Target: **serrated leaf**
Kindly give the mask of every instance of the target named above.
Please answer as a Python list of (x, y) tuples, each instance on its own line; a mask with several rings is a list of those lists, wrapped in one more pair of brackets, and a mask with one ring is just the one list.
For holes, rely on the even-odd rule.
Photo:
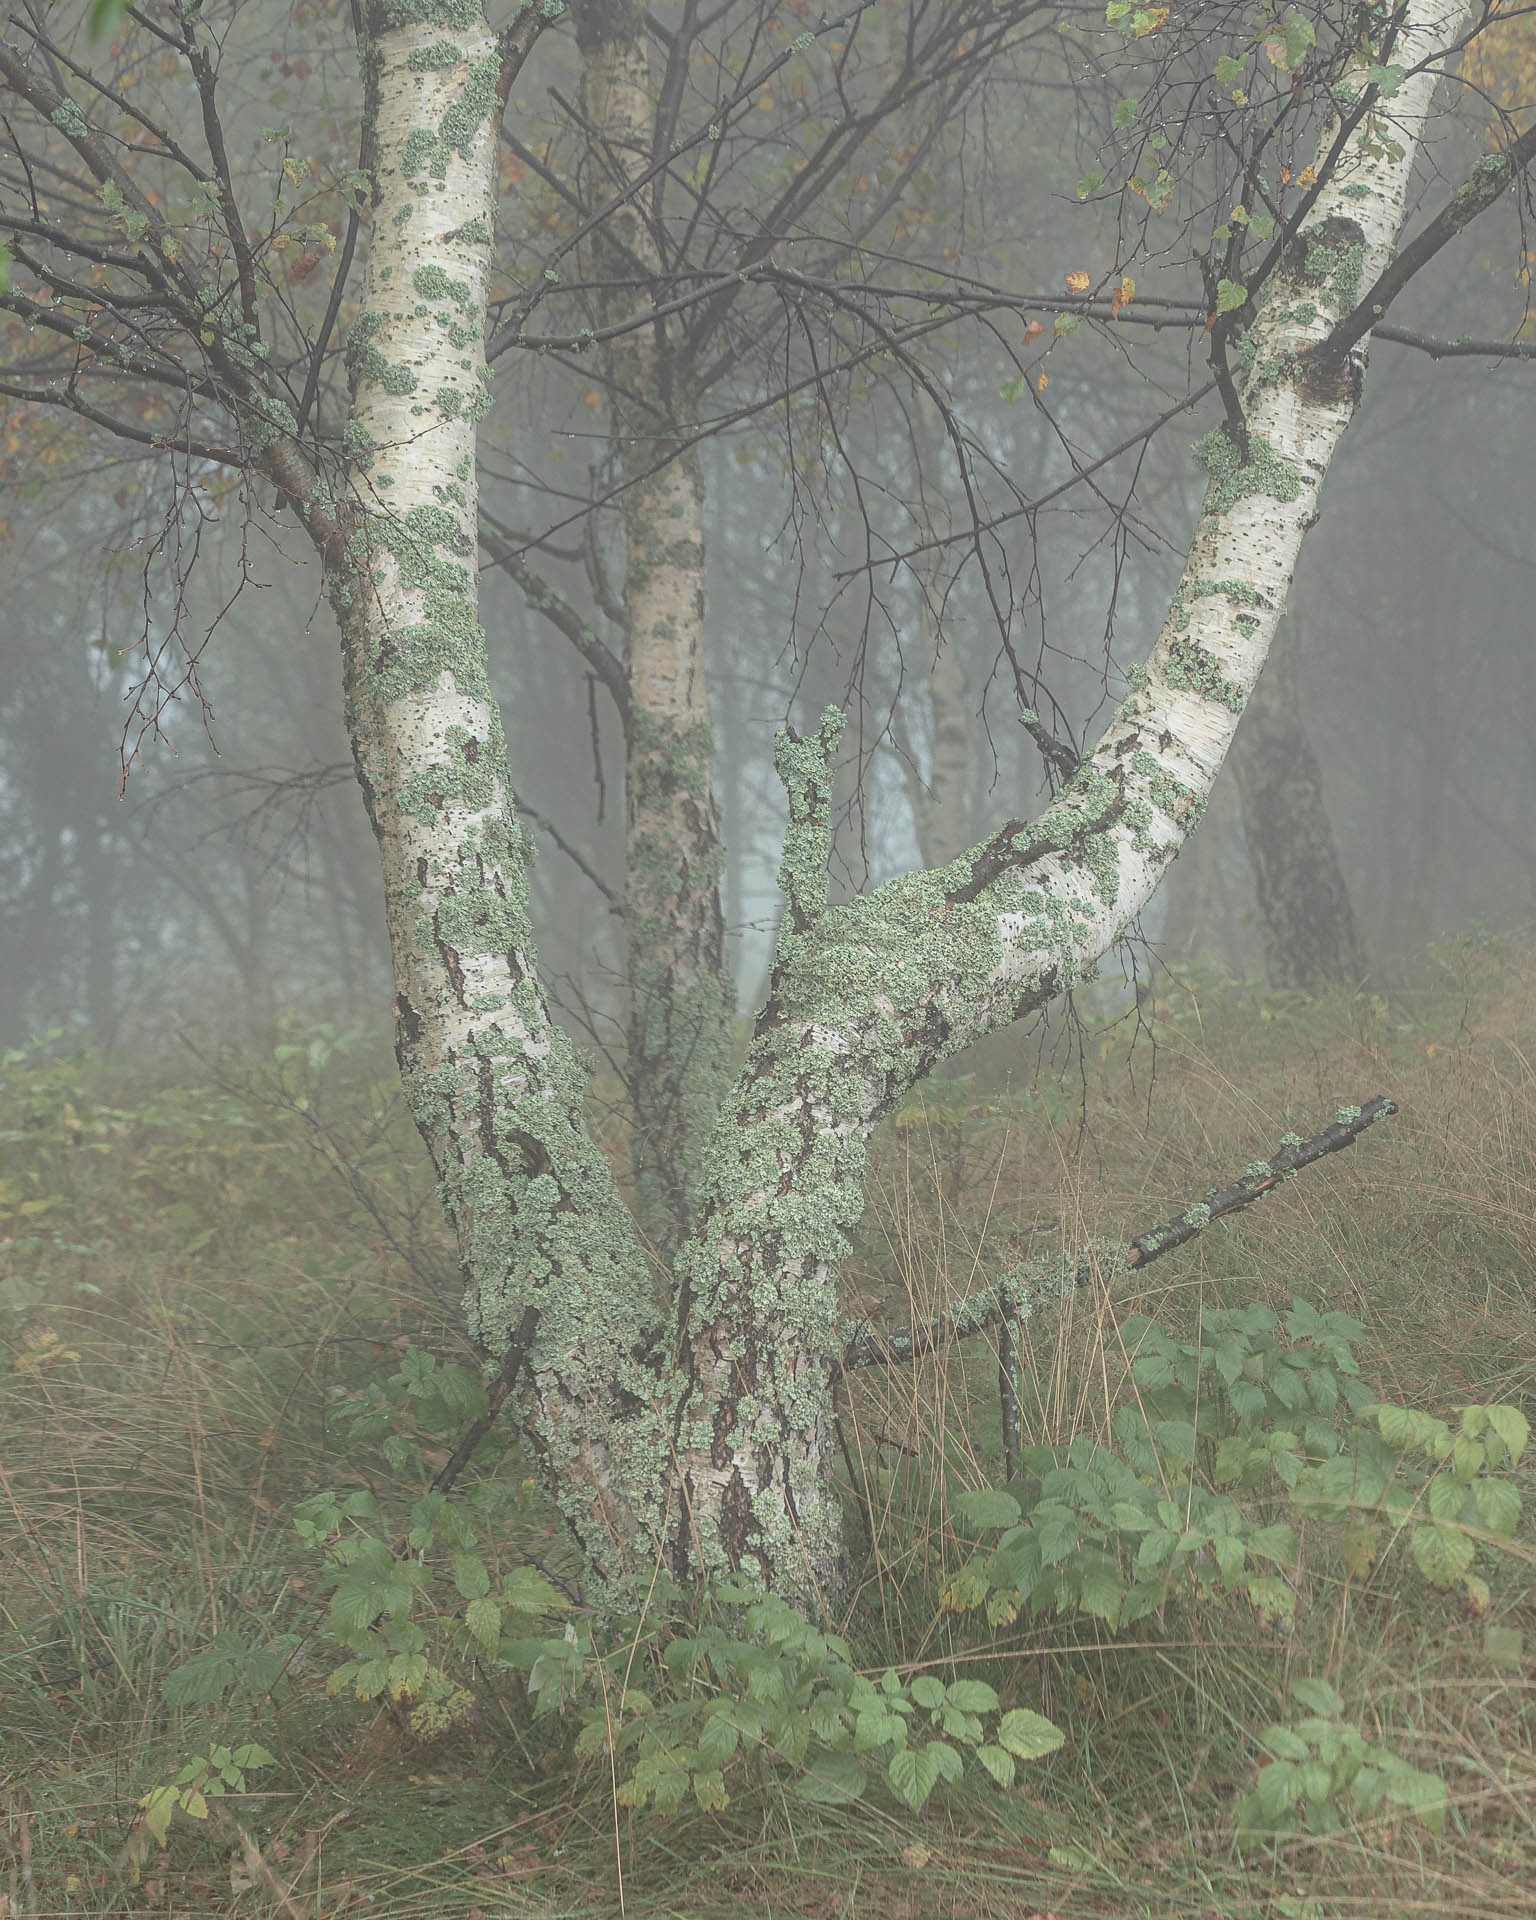
[(997, 1743), (1018, 1758), (1030, 1760), (1042, 1757), (1060, 1748), (1064, 1741), (1064, 1734), (1042, 1715), (1027, 1709), (1013, 1709), (1003, 1716), (997, 1731)]
[(1290, 1687), (1291, 1696), (1311, 1713), (1330, 1718), (1337, 1716), (1342, 1709), (1342, 1698), (1334, 1687), (1324, 1679), (1314, 1676), (1302, 1676), (1292, 1681)]
[(985, 1744), (976, 1749), (976, 1757), (1000, 1786), (1006, 1789), (1012, 1786), (1015, 1778), (1016, 1766), (1013, 1756), (1000, 1746)]
[(700, 1730), (697, 1743), (699, 1756), (708, 1768), (722, 1769), (736, 1753), (740, 1738), (738, 1729), (726, 1712), (714, 1712), (706, 1717)]
[(1070, 313), (1060, 313), (1055, 316), (1053, 324), (1053, 334), (1058, 339), (1066, 337), (1077, 331), (1081, 321), (1077, 315)]
[(918, 1706), (931, 1710), (943, 1705), (946, 1690), (943, 1682), (932, 1674), (919, 1674), (910, 1684), (909, 1693)]
[(1455, 1521), (1463, 1517), (1463, 1508), (1467, 1505), (1468, 1488), (1466, 1483), (1453, 1474), (1441, 1473), (1431, 1481), (1428, 1490), (1427, 1503), (1431, 1516), (1438, 1521)]
[(913, 1812), (919, 1811), (930, 1795), (939, 1778), (939, 1766), (931, 1743), (923, 1749), (907, 1748), (895, 1754), (886, 1769), (887, 1778), (894, 1791), (901, 1797)]
[[(1218, 281), (1216, 311), (1219, 316), (1240, 308), (1247, 302), (1248, 292), (1246, 285), (1223, 278)], [(1278, 1370), (1275, 1382), (1276, 1392), (1285, 1404), (1298, 1404), (1300, 1397), (1300, 1383), (1289, 1377), (1289, 1369)], [(1294, 1390), (1296, 1397), (1295, 1402), (1286, 1401), (1282, 1386), (1288, 1391)]]
[(1240, 83), (1244, 74), (1243, 63), (1232, 57), (1224, 55), (1218, 58), (1215, 69), (1215, 78), (1219, 86), (1229, 90)]
[(1426, 1525), (1415, 1528), (1410, 1547), (1414, 1559), (1425, 1579), (1436, 1588), (1447, 1589), (1457, 1584), (1470, 1568), (1475, 1556), (1475, 1544), (1467, 1535), (1439, 1525)]
[(487, 1595), (472, 1600), (466, 1609), (465, 1622), (468, 1632), (488, 1653), (495, 1654), (500, 1644), (502, 1610), (499, 1601)]
[(1495, 1404), (1486, 1408), (1489, 1426), (1497, 1433), (1507, 1449), (1512, 1463), (1518, 1461), (1529, 1439), (1529, 1424), (1524, 1414), (1513, 1405)]
[(729, 1804), (729, 1796), (721, 1774), (717, 1771), (695, 1772), (693, 1779), (693, 1788), (696, 1801), (703, 1811), (721, 1810)]
[(983, 1713), (996, 1710), (1000, 1703), (995, 1691), (989, 1684), (975, 1680), (961, 1680), (950, 1684), (947, 1690), (947, 1699), (949, 1704), (968, 1713)]
[(469, 1553), (453, 1553), (450, 1562), (456, 1590), (464, 1600), (474, 1600), (486, 1594), (490, 1587), (490, 1572), (481, 1556)]
[(1087, 199), (1099, 190), (1102, 185), (1102, 176), (1096, 172), (1089, 172), (1077, 180), (1075, 189), (1079, 199)]
[(1023, 1512), (1017, 1498), (1000, 1489), (981, 1488), (962, 1492), (954, 1503), (959, 1516), (975, 1529), (1004, 1528), (1017, 1524)]

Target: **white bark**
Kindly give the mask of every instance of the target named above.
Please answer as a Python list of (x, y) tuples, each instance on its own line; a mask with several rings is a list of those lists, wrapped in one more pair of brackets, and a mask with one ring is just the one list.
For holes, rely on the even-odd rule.
[[(512, 36), (537, 32), (525, 12), (499, 46), (474, 0), (374, 0), (369, 9), (366, 151), (372, 156), (374, 203), (362, 311), (349, 340), (354, 397), (346, 444), (354, 466), (331, 590), (342, 624), (347, 718), (359, 775), (381, 856), (395, 972), (397, 1049), (407, 1100), (432, 1153), (466, 1273), (470, 1329), (493, 1358), (526, 1354), (519, 1390), (523, 1425), (543, 1454), (560, 1505), (594, 1567), (624, 1558), (647, 1523), (624, 1498), (631, 1487), (657, 1488), (657, 1382), (634, 1358), (659, 1337), (645, 1260), (604, 1158), (583, 1124), (584, 1070), (549, 1014), (536, 978), (526, 888), (527, 849), (514, 808), (499, 710), (489, 685), (477, 600), (476, 422), (488, 403), (484, 343), (504, 62), (521, 56)], [(645, 1473), (615, 1467), (609, 1418), (618, 1384), (628, 1385), (650, 1443)]]
[[(843, 1334), (834, 1305), (835, 1273), (861, 1206), (868, 1136), (883, 1113), (942, 1058), (1081, 981), (1136, 917), (1199, 816), (1269, 647), (1329, 462), (1359, 397), (1356, 381), (1323, 376), (1296, 356), (1324, 337), (1386, 264), (1403, 216), (1409, 176), (1438, 76), (1431, 67), (1411, 74), (1381, 113), (1391, 137), (1363, 124), (1330, 172), (1324, 172), (1339, 124), (1324, 128), (1317, 166), (1326, 181), (1291, 258), (1260, 297), (1243, 397), (1250, 439), (1245, 459), (1223, 428), (1200, 444), (1213, 475), (1179, 588), (1152, 655), (1085, 766), (1032, 826), (1012, 822), (983, 846), (938, 871), (912, 874), (833, 911), (808, 910), (789, 929), (749, 1060), (724, 1115), (692, 1261), (689, 1349), (694, 1378), (684, 1431), (700, 1447), (690, 1486), (690, 1523), (707, 1562), (757, 1565), (766, 1579), (813, 1589), (838, 1577), (838, 1514), (825, 1482), (832, 1405), (827, 1383)], [(784, 875), (788, 898), (811, 897), (825, 836), (793, 827), (824, 812), (825, 753), (790, 743), (782, 756), (793, 822)], [(1461, 0), (1411, 0), (1393, 61), (1410, 69), (1447, 45), (1468, 10)]]

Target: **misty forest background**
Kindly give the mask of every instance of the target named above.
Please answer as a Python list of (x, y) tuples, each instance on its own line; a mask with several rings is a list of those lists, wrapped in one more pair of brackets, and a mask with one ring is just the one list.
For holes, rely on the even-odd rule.
[[(349, 763), (332, 622), (314, 555), (269, 487), (211, 472), (168, 503), (155, 463), (18, 409), (0, 421), (0, 1505), (0, 1914), (531, 1915), (1283, 1915), (1536, 1913), (1536, 1623), (1528, 1526), (1493, 1567), (1484, 1607), (1397, 1569), (1360, 1580), (1322, 1546), (1294, 1574), (1292, 1620), (1177, 1605), (1115, 1638), (1087, 1616), (1042, 1615), (969, 1640), (938, 1597), (968, 1549), (954, 1494), (1004, 1478), (996, 1341), (971, 1341), (860, 1383), (843, 1410), (864, 1562), (845, 1617), (867, 1663), (981, 1679), (1068, 1734), (1013, 1798), (955, 1785), (913, 1812), (797, 1801), (770, 1779), (662, 1820), (620, 1806), (607, 1759), (575, 1758), (558, 1715), (530, 1723), (522, 1676), (463, 1669), (466, 1697), (435, 1733), (324, 1687), (318, 1555), (292, 1526), (294, 1505), (326, 1486), (410, 1505), (462, 1434), (462, 1407), (387, 1384), (409, 1352), (472, 1371), (453, 1248), (393, 1069), (380, 866)], [(1401, 1109), (1352, 1149), (1147, 1273), (1070, 1302), (1021, 1352), (1021, 1444), (1107, 1436), (1131, 1375), (1115, 1326), (1134, 1311), (1190, 1335), (1208, 1311), (1301, 1298), (1360, 1320), (1362, 1369), (1384, 1397), (1434, 1410), (1536, 1400), (1536, 752), (1535, 370), (1527, 359), (1429, 354), (1379, 337), (1360, 413), (1334, 461), (1276, 647), (1203, 822), (1103, 983), (951, 1064), (883, 1127), (850, 1280), (859, 1313), (898, 1324), (931, 1312), (1040, 1235), (1071, 1248), (1149, 1228), (1342, 1103), (1384, 1092)], [(1207, 482), (1188, 450), (1221, 415), (1212, 396), (1084, 485), (1065, 483), (1204, 379), (1199, 325), (1054, 327), (1083, 270), (1099, 284), (1120, 247), (1120, 202), (1076, 187), (1104, 166), (1112, 100), (1035, 48), (1051, 78), (1020, 117), (1004, 71), (909, 166), (901, 129), (845, 183), (850, 207), (903, 180), (874, 237), (901, 269), (1040, 294), (822, 379), (789, 287), (730, 339), (700, 411), (707, 635), (727, 936), (743, 1022), (755, 1012), (773, 949), (784, 810), (773, 731), (841, 709), (832, 899), (950, 857), (1045, 800), (1049, 771), (1018, 709), (1047, 688), (1057, 730), (1090, 742), (1163, 619)], [(531, 881), (545, 982), (594, 1064), (593, 1127), (622, 1156), (624, 754), (611, 704), (581, 656), (506, 569), (484, 559), (481, 606), (517, 790), (539, 849)], [(480, 442), (485, 516), (598, 634), (615, 638), (616, 466), (608, 399), (577, 352), (505, 362)], [(1451, 1817), (1437, 1833), (1388, 1814), (1245, 1852), (1230, 1831), (1293, 1679), (1325, 1672), (1356, 1723), (1446, 1783)], [(1532, 235), (1514, 194), (1419, 274), (1392, 317), (1421, 339), (1527, 340)], [(577, 166), (575, 47), (546, 35), (503, 160), (512, 262), (570, 222), (552, 179)], [(247, 1740), (275, 1769), (216, 1818), (146, 1838), (143, 1797), (189, 1760)], [(247, 73), (240, 135), (253, 152), (300, 97), (318, 5), (271, 6), (270, 48)], [(511, 1488), (496, 1549), (561, 1579), (561, 1542), (518, 1458), (492, 1441), (462, 1485)], [(1489, 149), (1487, 103), (1466, 95), (1432, 119), (1407, 228)], [(1286, 866), (1300, 817), (1314, 836), (1325, 926), (1282, 917), (1263, 880)], [(166, 1680), (223, 1635), (282, 1657), (201, 1696)], [(1129, 304), (1159, 297), (1155, 258)]]

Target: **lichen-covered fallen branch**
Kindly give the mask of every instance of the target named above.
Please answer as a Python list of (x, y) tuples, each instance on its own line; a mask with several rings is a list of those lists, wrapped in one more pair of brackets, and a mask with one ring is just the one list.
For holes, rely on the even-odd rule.
[(1286, 1134), (1269, 1160), (1251, 1164), (1233, 1183), (1212, 1191), (1160, 1228), (1124, 1242), (1096, 1241), (1077, 1251), (1038, 1256), (1012, 1266), (992, 1285), (953, 1303), (939, 1315), (905, 1327), (885, 1329), (851, 1325), (836, 1373), (839, 1378), (857, 1367), (912, 1361), (955, 1340), (968, 1338), (1004, 1323), (1021, 1325), (1044, 1307), (1067, 1299), (1090, 1281), (1140, 1267), (1187, 1242), (1215, 1220), (1245, 1208), (1302, 1167), (1349, 1146), (1375, 1121), (1398, 1110), (1395, 1101), (1378, 1095), (1361, 1105), (1341, 1107), (1333, 1123), (1309, 1138)]

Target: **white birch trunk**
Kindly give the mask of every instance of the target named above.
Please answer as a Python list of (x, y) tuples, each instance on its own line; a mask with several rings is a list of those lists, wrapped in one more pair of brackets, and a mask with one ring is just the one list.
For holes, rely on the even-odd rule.
[[(1243, 395), (1251, 442), (1245, 460), (1223, 427), (1197, 449), (1212, 476), (1183, 577), (1152, 655), (1083, 769), (1032, 826), (1014, 822), (949, 867), (911, 875), (829, 911), (816, 866), (824, 850), (826, 756), (836, 735), (780, 749), (793, 821), (782, 876), (790, 904), (770, 995), (746, 1066), (723, 1116), (700, 1226), (691, 1249), (688, 1354), (694, 1378), (682, 1433), (691, 1445), (688, 1527), (707, 1566), (746, 1565), (771, 1583), (816, 1592), (838, 1580), (840, 1515), (829, 1487), (830, 1370), (843, 1341), (834, 1277), (862, 1203), (868, 1138), (878, 1118), (939, 1060), (1082, 981), (1137, 916), (1200, 815), (1274, 633), (1326, 470), (1358, 399), (1358, 381), (1319, 375), (1296, 357), (1326, 334), (1389, 261), (1437, 75), (1433, 69), (1411, 74), (1383, 110), (1392, 145), (1362, 126), (1350, 139), (1288, 261), (1260, 298)], [(1447, 45), (1467, 10), (1460, 0), (1411, 0), (1393, 61), (1409, 68)], [(1318, 151), (1321, 172), (1339, 127), (1330, 122)]]
[[(566, 1517), (594, 1567), (641, 1556), (660, 1522), (629, 1507), (627, 1490), (659, 1487), (653, 1459), (666, 1440), (656, 1373), (637, 1370), (659, 1333), (644, 1257), (605, 1160), (582, 1121), (586, 1072), (549, 1014), (536, 978), (526, 885), (527, 846), (513, 806), (500, 713), (489, 684), (477, 594), (476, 424), (489, 402), (484, 346), (504, 62), (522, 57), (511, 36), (537, 31), (526, 13), (499, 46), (474, 0), (374, 0), (367, 10), (366, 154), (372, 163), (373, 205), (361, 313), (348, 342), (353, 395), (346, 445), (352, 464), (343, 538), (331, 541), (332, 597), (342, 623), (346, 714), (358, 774), (382, 859), (394, 970), (397, 1050), (408, 1105), (432, 1153), (467, 1279), (470, 1330), (493, 1359), (526, 1353), (518, 1404)], [(620, 1391), (651, 1446), (645, 1474), (614, 1464), (610, 1415)]]

